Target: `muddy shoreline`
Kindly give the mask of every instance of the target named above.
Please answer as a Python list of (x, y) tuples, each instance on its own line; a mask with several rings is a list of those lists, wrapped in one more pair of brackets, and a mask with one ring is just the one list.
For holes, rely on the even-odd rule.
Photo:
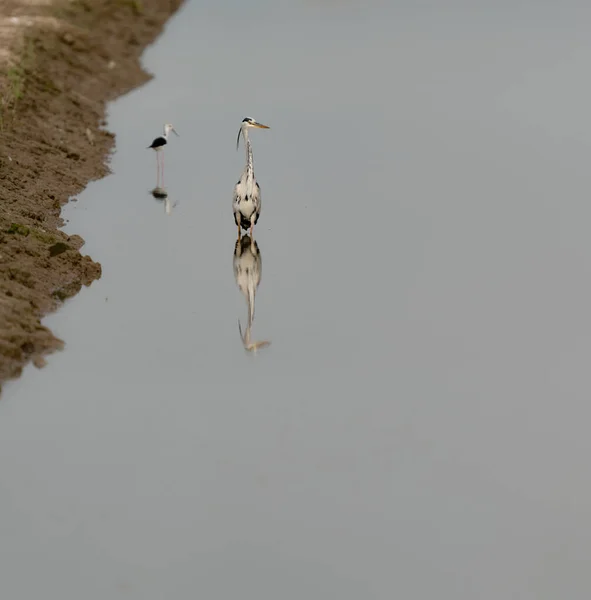
[(140, 68), (139, 59), (143, 51), (161, 32), (166, 21), (182, 5), (183, 0), (11, 0), (0, 4), (0, 39), (7, 50), (0, 57), (0, 181), (2, 197), (0, 204), (0, 394), (2, 382), (19, 376), (24, 365), (30, 362), (43, 367), (45, 355), (62, 347), (65, 343), (39, 322), (41, 318), (101, 276), (101, 265), (81, 252), (84, 242), (80, 236), (62, 233), (61, 207), (85, 188), (88, 183), (109, 173), (108, 158), (114, 147), (114, 135), (104, 129), (106, 103), (148, 81), (152, 76)]

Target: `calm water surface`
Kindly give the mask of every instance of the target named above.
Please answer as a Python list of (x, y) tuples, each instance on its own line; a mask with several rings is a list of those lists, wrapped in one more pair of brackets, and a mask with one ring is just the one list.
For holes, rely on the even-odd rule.
[[(86, 238), (86, 252), (103, 264), (103, 277), (45, 322), (68, 343), (66, 350), (7, 387), (0, 408), (0, 577), (3, 598), (18, 600), (46, 597), (74, 600), (192, 598), (278, 600), (326, 599), (574, 600), (591, 598), (590, 372), (591, 322), (590, 162), (591, 157), (589, 8), (580, 3), (487, 3), (469, 10), (461, 3), (368, 2), (235, 2), (187, 4), (144, 58), (156, 79), (110, 106), (109, 128), (118, 134), (112, 176), (94, 183), (65, 212), (69, 230)], [(252, 134), (256, 173), (263, 192), (263, 213), (255, 231), (263, 264), (251, 339), (272, 341), (255, 355), (244, 350), (237, 324), (246, 325), (247, 306), (234, 277), (231, 193), (245, 160), (234, 144), (241, 119), (248, 115), (272, 127)], [(165, 151), (165, 183), (172, 211), (148, 194), (156, 182), (156, 157), (145, 149), (167, 121), (179, 131)]]

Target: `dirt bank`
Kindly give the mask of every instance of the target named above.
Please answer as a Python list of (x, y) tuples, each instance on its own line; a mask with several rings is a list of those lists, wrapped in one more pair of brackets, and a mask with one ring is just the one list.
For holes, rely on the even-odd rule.
[(79, 252), (84, 242), (78, 235), (67, 236), (57, 228), (63, 225), (60, 215), (62, 205), (82, 191), (89, 181), (103, 177), (108, 173), (107, 161), (114, 144), (114, 135), (103, 129), (106, 103), (146, 81), (151, 77), (139, 67), (139, 58), (144, 48), (156, 38), (169, 16), (177, 10), (184, 0), (7, 0), (0, 3), (0, 105), (0, 391), (2, 382), (20, 375), (23, 366), (31, 360), (41, 367), (44, 355), (64, 345), (40, 322), (40, 318), (101, 276), (101, 265)]

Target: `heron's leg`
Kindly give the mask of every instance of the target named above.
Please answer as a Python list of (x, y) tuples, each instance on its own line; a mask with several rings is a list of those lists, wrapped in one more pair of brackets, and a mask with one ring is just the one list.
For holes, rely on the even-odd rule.
[(164, 152), (161, 152), (162, 157), (161, 155), (162, 173), (162, 187), (164, 187)]
[(254, 212), (253, 212), (250, 218), (250, 235), (251, 239), (254, 239), (253, 235), (255, 223), (257, 215), (256, 211)]

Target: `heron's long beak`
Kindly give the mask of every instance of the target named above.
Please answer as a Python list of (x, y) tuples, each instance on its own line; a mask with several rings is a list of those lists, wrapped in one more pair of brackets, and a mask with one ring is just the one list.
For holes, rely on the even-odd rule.
[(177, 131), (173, 128), (171, 128), (174, 133), (178, 136), (180, 137), (180, 136)]
[(253, 126), (258, 128), (269, 129), (270, 127), (260, 123), (254, 121)]

